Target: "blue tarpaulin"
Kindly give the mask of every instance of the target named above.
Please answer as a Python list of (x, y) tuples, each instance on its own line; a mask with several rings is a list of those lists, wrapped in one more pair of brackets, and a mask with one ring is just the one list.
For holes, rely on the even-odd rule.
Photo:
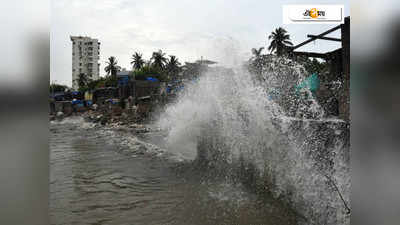
[(72, 103), (73, 105), (78, 104), (76, 105), (81, 104), (82, 104), (84, 103), (80, 100), (73, 100)]
[[(304, 79), (305, 80), (298, 85), (295, 85), (296, 94), (298, 94), (299, 95), (301, 90), (308, 89), (314, 97), (316, 93), (316, 92), (319, 88), (320, 84), (320, 81), (318, 77), (317, 73), (314, 73), (308, 77)], [(268, 92), (268, 99), (272, 100), (277, 99), (280, 95), (279, 91), (275, 90)]]
[(158, 79), (151, 77), (147, 77), (146, 80), (154, 82), (159, 81)]
[(295, 86), (297, 94), (301, 89), (307, 89), (311, 91), (313, 95), (314, 95), (317, 90), (318, 90), (320, 85), (320, 81), (316, 73), (313, 73), (312, 75), (308, 77), (301, 83), (299, 85)]

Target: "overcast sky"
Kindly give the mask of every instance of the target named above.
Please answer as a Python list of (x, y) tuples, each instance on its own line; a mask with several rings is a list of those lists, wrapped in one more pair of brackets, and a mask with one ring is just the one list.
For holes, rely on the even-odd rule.
[[(198, 60), (201, 56), (208, 59), (217, 61), (221, 65), (230, 66), (249, 57), (251, 48), (256, 47), (266, 47), (269, 43), (267, 37), (273, 29), (282, 26), (290, 33), (292, 41), (295, 44), (305, 40), (307, 34), (319, 34), (335, 25), (282, 25), (282, 5), (287, 4), (307, 4), (311, 3), (338, 4), (345, 4), (345, 16), (349, 16), (349, 6), (348, 1), (313, 1), (239, 0), (145, 0), (138, 1), (133, 0), (53, 0), (51, 8), (51, 74), (50, 81), (64, 84), (71, 85), (72, 44), (69, 35), (81, 35), (99, 39), (101, 43), (100, 62), (100, 76), (105, 75), (104, 69), (108, 56), (116, 56), (119, 66), (130, 69), (131, 55), (136, 51), (143, 53), (147, 60), (155, 50), (161, 49), (168, 55), (176, 55), (181, 62)], [(340, 47), (338, 43), (318, 40), (300, 49), (321, 52), (329, 51)], [(332, 36), (338, 36), (341, 32), (336, 32)]]

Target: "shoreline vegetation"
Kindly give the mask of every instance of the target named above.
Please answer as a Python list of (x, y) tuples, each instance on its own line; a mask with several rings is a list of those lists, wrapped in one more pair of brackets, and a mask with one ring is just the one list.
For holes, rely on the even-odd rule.
[[(146, 80), (147, 76), (152, 76), (162, 82), (173, 82), (185, 79), (189, 80), (198, 79), (202, 72), (206, 71), (210, 66), (218, 64), (217, 62), (203, 58), (192, 62), (187, 62), (181, 63), (178, 57), (174, 55), (169, 55), (161, 50), (152, 53), (152, 55), (148, 60), (144, 59), (143, 54), (139, 52), (134, 52), (131, 57), (131, 62), (132, 70), (128, 72), (130, 77), (136, 80)], [(247, 61), (243, 62), (243, 66), (251, 73), (258, 75), (262, 72), (262, 68), (268, 61), (269, 55), (275, 55), (278, 57), (289, 57), (290, 48), (293, 46), (289, 34), (284, 28), (280, 27), (270, 33), (267, 37), (271, 44), (266, 49), (265, 47), (253, 48), (251, 50), (252, 55)], [(122, 71), (122, 67), (118, 64), (118, 59), (114, 56), (110, 56), (104, 68), (106, 75), (97, 80), (91, 80), (90, 74), (80, 73), (76, 81), (79, 85), (78, 91), (82, 92), (95, 90), (97, 88), (112, 87), (116, 87), (118, 82), (117, 77), (117, 73)], [(311, 59), (302, 55), (301, 57), (296, 57), (296, 61), (304, 66), (308, 73), (325, 73), (329, 68), (329, 63), (323, 60)], [(50, 93), (71, 90), (67, 85), (52, 83), (50, 86)], [(266, 51), (269, 53), (262, 53)]]

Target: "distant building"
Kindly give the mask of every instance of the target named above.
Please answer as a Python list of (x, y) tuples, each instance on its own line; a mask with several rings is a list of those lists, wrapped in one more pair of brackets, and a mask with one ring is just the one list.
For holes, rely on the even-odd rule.
[(133, 71), (126, 70), (126, 68), (122, 68), (122, 70), (117, 72), (117, 77), (122, 76), (127, 76), (134, 73), (133, 72)]
[(100, 52), (100, 43), (97, 39), (93, 39), (89, 37), (77, 36), (70, 36), (72, 43), (72, 85), (73, 89), (77, 90), (79, 86), (77, 81), (79, 74), (83, 73), (91, 80), (95, 80), (99, 79), (100, 62), (98, 64)]

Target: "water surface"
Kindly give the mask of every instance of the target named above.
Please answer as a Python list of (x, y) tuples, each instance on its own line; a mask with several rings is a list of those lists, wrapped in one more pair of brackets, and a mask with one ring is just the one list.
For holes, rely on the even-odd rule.
[(51, 224), (57, 225), (68, 224), (173, 224), (181, 225), (192, 224), (235, 224), (270, 225), (295, 224), (293, 216), (273, 200), (259, 197), (251, 193), (239, 185), (234, 185), (227, 181), (210, 181), (199, 179), (197, 174), (192, 174), (191, 170), (181, 169), (190, 167), (190, 162), (177, 162), (161, 155), (145, 153), (148, 146), (141, 141), (132, 146), (132, 141), (124, 145), (119, 145), (118, 142), (127, 139), (135, 134), (119, 134), (119, 139), (112, 136), (113, 131), (104, 132), (100, 128), (89, 126), (84, 128), (81, 123), (61, 123), (55, 122), (50, 125), (51, 175), (50, 182), (50, 208)]

